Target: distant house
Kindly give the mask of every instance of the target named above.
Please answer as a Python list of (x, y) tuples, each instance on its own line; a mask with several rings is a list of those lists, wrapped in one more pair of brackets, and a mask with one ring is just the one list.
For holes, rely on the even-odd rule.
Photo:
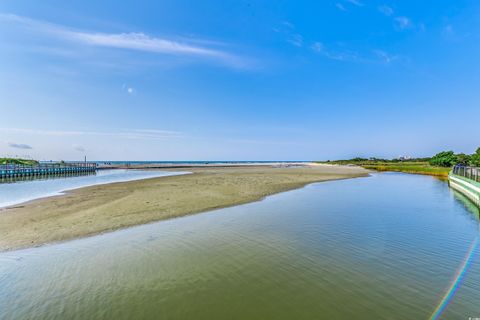
[(412, 159), (412, 157), (408, 156), (400, 156), (399, 155), (398, 160), (402, 161), (406, 161)]

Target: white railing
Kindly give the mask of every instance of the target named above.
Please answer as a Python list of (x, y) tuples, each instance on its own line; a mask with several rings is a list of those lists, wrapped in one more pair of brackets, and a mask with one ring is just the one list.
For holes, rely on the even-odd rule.
[(452, 171), (454, 175), (455, 174), (466, 178), (477, 182), (480, 182), (480, 168), (476, 167), (466, 166), (461, 165), (457, 165), (455, 166), (454, 166)]

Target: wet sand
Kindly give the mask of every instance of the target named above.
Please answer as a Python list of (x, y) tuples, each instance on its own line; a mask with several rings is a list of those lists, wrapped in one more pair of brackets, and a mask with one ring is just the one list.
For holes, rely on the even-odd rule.
[(88, 187), (71, 191), (64, 195), (41, 199), (23, 204), (12, 208), (0, 209), (0, 251), (17, 249), (73, 239), (152, 222), (260, 200), (269, 195), (302, 187), (310, 183), (331, 180), (359, 177), (369, 175), (366, 170), (358, 167), (315, 165), (297, 167), (259, 166), (228, 166), (216, 167), (212, 166), (183, 168), (193, 174), (156, 178)]

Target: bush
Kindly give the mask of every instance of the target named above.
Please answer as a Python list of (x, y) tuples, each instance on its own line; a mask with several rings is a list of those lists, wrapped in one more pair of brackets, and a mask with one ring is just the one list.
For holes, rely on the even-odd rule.
[(470, 164), (474, 166), (480, 167), (480, 148), (478, 148), (474, 154), (470, 156)]
[(457, 158), (453, 151), (444, 151), (439, 153), (432, 157), (429, 161), (430, 165), (437, 166), (446, 167), (450, 167), (456, 164), (457, 160)]
[(472, 156), (461, 153), (456, 155), (456, 160), (455, 164), (461, 165), (465, 165), (465, 166), (470, 164), (471, 160), (471, 157)]

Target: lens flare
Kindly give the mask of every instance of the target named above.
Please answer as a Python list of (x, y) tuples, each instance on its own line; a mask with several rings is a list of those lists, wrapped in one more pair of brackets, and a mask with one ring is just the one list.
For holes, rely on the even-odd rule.
[(434, 320), (438, 319), (448, 306), (448, 305), (461, 285), (462, 281), (464, 278), (474, 259), (477, 249), (479, 242), (479, 236), (477, 236), (472, 243), (461, 265), (457, 270), (453, 279), (448, 289), (445, 294), (440, 301), (437, 307), (431, 315), (430, 320)]

